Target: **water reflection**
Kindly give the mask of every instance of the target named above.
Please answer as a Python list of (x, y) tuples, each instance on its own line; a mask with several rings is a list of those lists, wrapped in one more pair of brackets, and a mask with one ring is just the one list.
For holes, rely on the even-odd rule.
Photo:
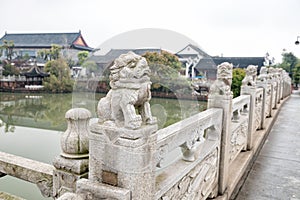
[[(104, 96), (104, 94), (87, 93), (62, 94), (41, 94), (33, 95), (14, 93), (2, 93), (0, 97), (0, 127), (4, 127), (4, 132), (14, 132), (16, 126), (28, 127), (62, 131), (66, 130), (65, 114), (71, 107), (82, 107), (91, 111), (94, 118), (96, 116), (96, 109), (98, 100)], [(156, 98), (152, 98), (150, 103), (151, 103), (152, 114), (158, 118), (159, 128), (165, 127), (206, 109), (206, 102), (186, 100), (170, 99)]]
[(4, 126), (4, 132), (12, 132), (15, 130), (15, 126), (22, 126), (27, 127), (40, 128), (50, 130), (64, 130), (66, 127), (66, 125), (64, 117), (64, 113), (71, 108), (71, 101), (72, 97), (71, 94), (47, 94), (35, 95), (21, 94), (1, 93), (0, 100), (0, 126)]

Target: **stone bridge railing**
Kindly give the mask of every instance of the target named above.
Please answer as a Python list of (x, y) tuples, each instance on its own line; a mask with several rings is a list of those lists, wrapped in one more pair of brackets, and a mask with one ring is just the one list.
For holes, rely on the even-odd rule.
[[(182, 121), (160, 130), (156, 133), (158, 138), (155, 156), (158, 168), (156, 175), (156, 180), (155, 195), (153, 199), (195, 199), (206, 198), (210, 196), (216, 196), (218, 187), (219, 165), (220, 149), (222, 122), (222, 109), (210, 109)], [(170, 159), (171, 157), (173, 161), (172, 163), (164, 164), (163, 163)], [(183, 153), (176, 154), (176, 149)]]
[[(62, 153), (54, 161), (54, 167), (3, 153), (0, 154), (0, 176), (8, 175), (23, 179), (37, 184), (44, 195), (62, 200), (67, 199), (118, 199), (122, 200), (139, 199), (205, 199), (209, 198), (224, 199), (233, 198), (254, 161), (268, 134), (276, 117), (281, 104), (291, 94), (291, 81), (287, 73), (279, 69), (263, 68), (256, 79), (256, 66), (249, 66), (241, 88), (241, 96), (233, 99), (230, 89), (232, 73), (232, 65), (223, 62), (218, 68), (218, 78), (211, 88), (208, 100), (208, 109), (189, 118), (159, 130), (155, 123), (150, 123), (151, 115), (146, 114), (141, 117), (147, 117), (149, 124), (133, 129), (123, 127), (111, 126), (111, 122), (88, 125), (91, 114), (86, 109), (73, 109), (67, 112), (68, 129), (62, 136), (61, 143)], [(147, 110), (147, 105), (143, 108)]]

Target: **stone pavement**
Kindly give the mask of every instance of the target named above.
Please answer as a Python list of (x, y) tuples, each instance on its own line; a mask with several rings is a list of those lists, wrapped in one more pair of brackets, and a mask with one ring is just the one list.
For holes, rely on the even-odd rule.
[(268, 138), (254, 164), (241, 190), (235, 200), (300, 200), (300, 90), (292, 94), (282, 107), (277, 119), (270, 133)]

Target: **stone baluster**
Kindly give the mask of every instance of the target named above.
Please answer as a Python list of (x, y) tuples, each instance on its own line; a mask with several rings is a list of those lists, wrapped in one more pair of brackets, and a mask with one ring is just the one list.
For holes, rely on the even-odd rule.
[(279, 87), (278, 79), (276, 73), (276, 69), (272, 67), (270, 67), (269, 70), (270, 77), (270, 81), (271, 81), (273, 86), (272, 91), (273, 92), (272, 95), (272, 100), (273, 104), (274, 104), (272, 108), (275, 109), (277, 109), (278, 95), (278, 91), (279, 91), (278, 87)]
[(270, 100), (270, 104), (271, 108), (269, 117), (272, 117), (273, 115), (273, 111), (274, 113), (273, 109), (276, 108), (276, 83), (274, 79), (274, 69), (273, 67), (269, 67), (268, 70), (268, 76), (267, 83), (271, 85), (270, 96), (271, 96)]
[(219, 193), (224, 194), (227, 187), (229, 175), (229, 150), (230, 146), (231, 124), (232, 102), (233, 95), (231, 91), (232, 75), (232, 64), (227, 63), (223, 63), (218, 66), (217, 75), (217, 80), (212, 84), (210, 88), (210, 92), (208, 98), (208, 108), (223, 108), (223, 115), (221, 145), (220, 163), (219, 184)]
[(282, 68), (278, 68), (277, 71), (279, 82), (280, 83), (279, 86), (279, 98), (278, 103), (280, 103), (280, 102), (283, 98), (283, 79), (282, 74), (283, 70)]
[[(155, 173), (156, 165), (155, 154), (157, 138), (157, 129), (156, 118), (152, 117), (149, 102), (151, 98), (150, 85), (151, 85), (150, 78), (146, 75), (150, 72), (146, 59), (129, 51), (116, 59), (113, 66), (111, 68), (110, 83), (111, 89), (106, 96), (99, 101), (98, 106), (98, 112), (99, 122), (91, 125), (90, 128), (91, 132), (89, 141), (90, 149), (89, 176), (88, 180), (83, 179), (78, 182), (77, 193), (82, 195), (91, 194), (93, 199), (115, 199), (116, 192), (123, 196), (117, 199), (127, 199), (128, 190), (130, 192), (132, 200), (147, 200), (154, 199), (155, 191)], [(107, 188), (107, 193), (95, 193), (93, 189), (90, 185), (94, 185), (94, 189), (101, 192), (101, 188)]]
[(276, 103), (279, 104), (280, 104), (281, 96), (281, 88), (282, 90), (281, 85), (282, 83), (280, 70), (282, 69), (276, 68), (275, 69), (275, 74), (277, 85), (277, 94), (276, 101), (277, 99)]
[(249, 65), (246, 70), (246, 75), (242, 82), (241, 90), (241, 94), (244, 95), (250, 95), (250, 99), (249, 118), (247, 142), (247, 149), (252, 149), (253, 145), (253, 135), (255, 131), (255, 114), (256, 94), (256, 80), (257, 70), (257, 66), (251, 65)]
[(283, 87), (284, 87), (283, 90), (283, 96), (284, 98), (290, 95), (291, 93), (291, 78), (290, 78), (288, 73), (284, 70), (283, 71), (283, 84), (284, 82)]
[[(261, 128), (264, 129), (266, 125), (265, 123), (266, 117), (268, 117), (270, 116), (271, 106), (271, 102), (267, 105), (268, 98), (268, 93), (270, 89), (271, 88), (269, 83), (267, 81), (268, 78), (267, 69), (266, 67), (261, 67), (260, 73), (256, 81), (258, 89), (259, 88), (263, 88), (263, 98), (262, 115)], [(270, 99), (269, 100), (270, 102)]]
[(67, 192), (75, 192), (76, 188), (76, 181), (82, 178), (88, 178), (89, 146), (89, 120), (91, 117), (91, 113), (87, 109), (81, 108), (75, 108), (70, 110), (66, 113), (65, 117), (68, 123), (68, 127), (66, 131), (62, 134), (61, 139), (61, 145), (62, 153), (56, 157), (53, 163), (55, 167), (53, 179), (53, 187), (54, 197), (57, 198), (61, 196)]

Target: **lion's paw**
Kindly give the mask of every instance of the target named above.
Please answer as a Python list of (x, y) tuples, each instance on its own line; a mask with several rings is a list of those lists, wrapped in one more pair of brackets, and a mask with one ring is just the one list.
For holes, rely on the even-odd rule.
[(140, 115), (137, 115), (136, 117), (131, 120), (126, 124), (125, 125), (126, 128), (133, 129), (137, 129), (141, 127), (142, 123), (142, 119)]

